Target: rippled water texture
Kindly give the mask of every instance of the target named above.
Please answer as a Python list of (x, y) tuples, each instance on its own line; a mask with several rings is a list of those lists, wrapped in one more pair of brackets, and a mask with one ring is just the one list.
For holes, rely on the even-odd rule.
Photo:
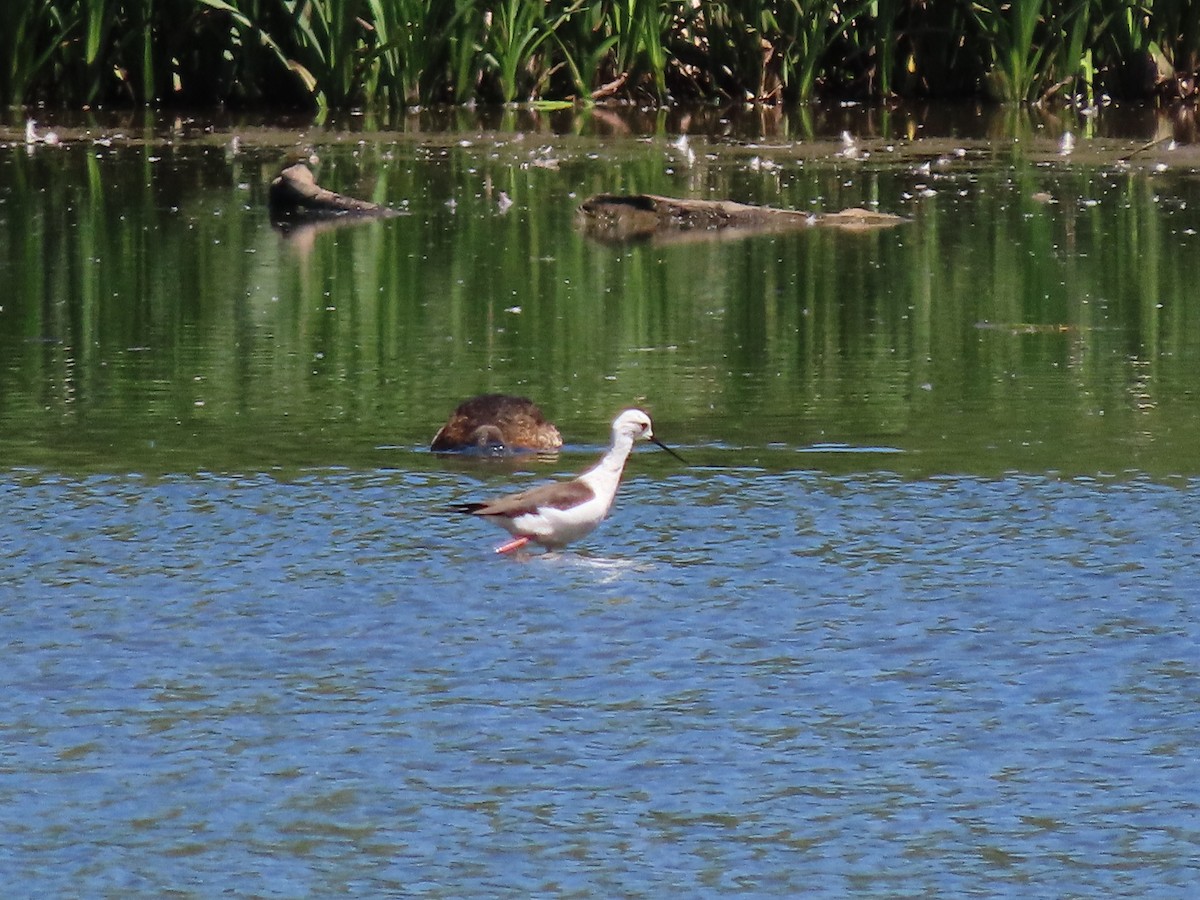
[(473, 489), (472, 480), (443, 475), (314, 473), (288, 482), (267, 477), (10, 477), (3, 482), (0, 648), (4, 661), (0, 803), (5, 875), (48, 895), (146, 894), (511, 896), (558, 895), (1182, 896), (1197, 879), (1200, 706), (1196, 485), (1016, 477), (906, 480), (733, 469), (630, 480), (614, 517), (581, 549), (498, 562), (490, 552), (499, 530), (429, 514)]
[[(23, 129), (0, 126), (0, 890), (32, 897), (844, 897), (1183, 898), (1200, 885), (1200, 538), (1200, 327), (1194, 277), (1200, 229), (1200, 157), (1184, 138), (1162, 142), (1152, 114), (1121, 133), (1109, 108), (1085, 122), (1046, 108), (980, 115), (933, 141), (907, 112), (841, 107), (757, 130), (713, 112), (649, 114), (630, 125), (603, 111), (579, 111), (561, 128), (532, 110), (443, 133), (415, 112), (389, 131), (364, 116), (292, 133), (179, 119), (65, 129), (58, 144), (24, 144)], [(578, 472), (600, 452), (614, 414), (636, 404), (687, 464), (640, 444), (609, 522), (566, 551), (496, 557), (503, 531), (445, 508)], [(821, 212), (862, 205), (905, 217), (902, 226), (861, 235), (814, 228), (737, 240), (603, 243), (580, 231), (576, 207), (601, 190), (732, 199)], [(566, 439), (557, 458), (498, 461), (435, 456), (428, 441), (460, 400), (488, 390), (533, 396)], [(351, 228), (278, 230), (267, 220), (266, 187), (286, 152), (316, 150), (327, 187), (392, 206), (400, 215)]]

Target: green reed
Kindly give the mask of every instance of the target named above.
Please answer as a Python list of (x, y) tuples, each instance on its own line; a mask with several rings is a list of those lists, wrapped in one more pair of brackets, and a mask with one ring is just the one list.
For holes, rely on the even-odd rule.
[(482, 102), (591, 101), (593, 94), (647, 99), (805, 102), (826, 94), (861, 96), (975, 94), (1001, 101), (1031, 101), (1062, 91), (1144, 93), (1154, 82), (1126, 77), (1151, 59), (1159, 76), (1200, 68), (1200, 5), (1188, 0), (545, 0), (10, 0), (6, 27), (0, 35), (0, 100), (7, 104), (244, 104), (333, 107)]
[(1049, 90), (1089, 74), (1090, 57), (1091, 15), (1100, 5), (1084, 0), (1066, 4), (1045, 0), (1013, 0), (1009, 2), (982, 0), (972, 6), (971, 13), (984, 49), (982, 55), (986, 67), (984, 83), (987, 96), (1000, 101), (1035, 101)]
[(16, 105), (32, 94), (39, 83), (48, 79), (43, 70), (48, 66), (55, 47), (61, 42), (70, 26), (63, 18), (63, 10), (49, 0), (17, 7), (15, 17), (9, 20), (9, 27), (0, 31), (0, 54), (7, 63), (0, 63), (0, 100), (7, 105)]

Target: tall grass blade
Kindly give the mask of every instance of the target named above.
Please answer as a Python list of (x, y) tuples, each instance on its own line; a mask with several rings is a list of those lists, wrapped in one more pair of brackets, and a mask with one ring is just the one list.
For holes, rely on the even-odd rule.
[[(879, 98), (895, 93), (985, 93), (1004, 101), (1030, 101), (1070, 86), (1089, 95), (1100, 78), (1137, 96), (1172, 74), (1194, 72), (1200, 65), (1200, 4), (1191, 0), (548, 0), (101, 0), (7, 0), (8, 15), (0, 32), (0, 100), (12, 103), (43, 101), (69, 104), (146, 102), (162, 95), (184, 102), (304, 101), (320, 107), (591, 98), (593, 92), (663, 100), (808, 101), (823, 93), (848, 92)], [(1111, 74), (1140, 66), (1152, 59), (1154, 78), (1121, 82)]]

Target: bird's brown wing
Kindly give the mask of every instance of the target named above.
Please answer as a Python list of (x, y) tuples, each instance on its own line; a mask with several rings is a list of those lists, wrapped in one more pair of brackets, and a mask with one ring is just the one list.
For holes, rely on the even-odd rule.
[(594, 498), (593, 489), (578, 480), (542, 485), (520, 493), (498, 498), (481, 503), (467, 504), (463, 511), (485, 516), (502, 516), (511, 518), (535, 512), (539, 508), (549, 507), (559, 509), (565, 509), (582, 504)]

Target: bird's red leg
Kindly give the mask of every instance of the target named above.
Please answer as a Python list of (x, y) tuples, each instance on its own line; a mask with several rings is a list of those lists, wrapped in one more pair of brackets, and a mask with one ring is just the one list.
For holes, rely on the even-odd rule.
[(509, 542), (497, 548), (495, 552), (499, 554), (507, 553), (518, 549), (530, 542), (531, 538), (527, 536), (522, 536), (516, 538)]

